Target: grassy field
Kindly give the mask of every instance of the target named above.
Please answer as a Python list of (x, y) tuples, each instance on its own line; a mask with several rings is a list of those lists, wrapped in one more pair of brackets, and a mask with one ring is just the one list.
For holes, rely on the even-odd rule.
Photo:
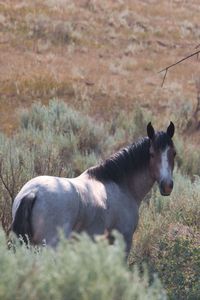
[[(1, 232), (0, 260), (2, 268), (0, 284), (0, 298), (5, 299), (22, 298), (39, 299), (115, 299), (198, 299), (200, 292), (199, 288), (200, 262), (200, 224), (199, 220), (200, 210), (200, 134), (200, 113), (197, 109), (197, 102), (200, 90), (199, 62), (196, 56), (169, 71), (163, 87), (161, 85), (164, 74), (158, 74), (159, 70), (194, 51), (199, 42), (200, 34), (199, 20), (200, 8), (198, 0), (184, 1), (140, 1), (54, 0), (42, 1), (38, 0), (30, 1), (7, 0), (0, 2), (0, 180), (0, 218), (2, 227), (6, 232), (11, 221), (11, 205), (16, 194), (24, 183), (34, 176), (45, 174), (71, 177), (79, 174), (88, 167), (95, 164), (123, 146), (146, 134), (146, 125), (150, 120), (156, 128), (166, 128), (171, 119), (176, 125), (175, 143), (177, 150), (174, 191), (170, 197), (164, 199), (155, 188), (141, 208), (139, 227), (133, 239), (133, 245), (127, 267), (124, 262), (123, 253), (123, 244), (120, 238), (114, 248), (109, 248), (104, 240), (94, 245), (85, 237), (81, 238), (79, 246), (62, 242), (57, 256), (47, 249), (38, 251), (16, 246), (15, 252), (6, 250), (5, 236)], [(91, 250), (89, 259), (87, 257), (89, 246)], [(13, 286), (8, 292), (7, 285)], [(12, 269), (18, 270), (14, 275)]]

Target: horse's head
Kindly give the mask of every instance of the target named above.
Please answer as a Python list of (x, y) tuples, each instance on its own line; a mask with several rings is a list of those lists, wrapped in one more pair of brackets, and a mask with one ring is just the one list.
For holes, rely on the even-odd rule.
[(176, 153), (172, 138), (174, 134), (175, 129), (174, 125), (171, 121), (170, 124), (166, 131), (167, 132), (155, 132), (153, 127), (150, 122), (147, 126), (147, 133), (150, 140), (150, 169), (151, 175), (158, 183), (161, 195), (167, 196), (171, 194), (173, 187), (173, 181), (172, 177), (174, 166), (174, 160)]

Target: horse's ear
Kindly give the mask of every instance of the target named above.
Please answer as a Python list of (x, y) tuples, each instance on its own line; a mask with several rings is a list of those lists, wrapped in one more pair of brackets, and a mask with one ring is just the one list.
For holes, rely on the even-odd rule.
[(153, 138), (155, 134), (154, 128), (153, 127), (150, 121), (147, 126), (147, 134), (150, 139), (154, 139)]
[(175, 127), (173, 123), (174, 122), (170, 122), (170, 124), (167, 129), (167, 133), (171, 139), (173, 136), (175, 131)]

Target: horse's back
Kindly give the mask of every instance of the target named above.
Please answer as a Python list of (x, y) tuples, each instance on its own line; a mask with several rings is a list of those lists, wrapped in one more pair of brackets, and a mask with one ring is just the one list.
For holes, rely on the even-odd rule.
[[(51, 176), (39, 176), (32, 179), (25, 184), (17, 195), (14, 201), (13, 206), (12, 212), (14, 217), (14, 215), (19, 205), (21, 199), (23, 198), (30, 193), (35, 193), (35, 195), (39, 200), (40, 204), (45, 206), (48, 205), (52, 205), (52, 206), (59, 202), (63, 203), (67, 201), (72, 201), (72, 198), (75, 198), (75, 188), (74, 188), (72, 183), (66, 178), (55, 177)], [(67, 192), (67, 196), (66, 198), (66, 194)]]
[(14, 218), (21, 201), (27, 197), (30, 193), (35, 194), (36, 199), (33, 206), (31, 214), (31, 222), (33, 230), (33, 239), (36, 243), (40, 243), (44, 238), (48, 243), (57, 233), (57, 228), (62, 227), (69, 226), (65, 229), (70, 232), (72, 226), (76, 219), (78, 213), (79, 207), (80, 202), (79, 195), (74, 185), (71, 181), (66, 178), (55, 177), (49, 176), (40, 176), (32, 179), (25, 184), (14, 200), (12, 213)]

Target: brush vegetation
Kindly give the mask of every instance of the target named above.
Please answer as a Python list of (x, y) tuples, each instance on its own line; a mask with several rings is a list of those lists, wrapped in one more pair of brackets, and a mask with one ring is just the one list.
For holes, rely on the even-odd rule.
[[(105, 240), (99, 239), (95, 244), (86, 236), (78, 237), (78, 242), (62, 240), (56, 252), (46, 248), (38, 249), (22, 247), (16, 242), (14, 249), (7, 250), (5, 237), (1, 229), (0, 255), (1, 269), (0, 299), (24, 299), (28, 297), (34, 299), (88, 299), (197, 299), (199, 294), (200, 254), (199, 220), (200, 210), (200, 183), (197, 152), (190, 152), (190, 158), (183, 158), (181, 151), (183, 143), (178, 133), (176, 139), (178, 156), (175, 171), (175, 185), (172, 195), (166, 198), (161, 196), (156, 186), (147, 197), (140, 210), (140, 220), (138, 229), (134, 235), (133, 244), (127, 267), (124, 260), (123, 243), (118, 235), (115, 246), (108, 246)], [(61, 101), (53, 99), (47, 107), (39, 103), (33, 104), (30, 110), (23, 110), (20, 114), (20, 126), (17, 132), (10, 138), (1, 133), (0, 138), (0, 215), (2, 227), (6, 232), (11, 222), (11, 211), (12, 201), (23, 184), (33, 177), (41, 174), (70, 177), (76, 176), (90, 166), (95, 164), (125, 144), (131, 143), (140, 136), (144, 136), (147, 122), (152, 118), (150, 113), (136, 106), (134, 111), (126, 115), (123, 111), (117, 114), (114, 119), (108, 122), (89, 117), (85, 108), (83, 113), (78, 111)], [(154, 277), (156, 273), (159, 280)]]
[(76, 241), (67, 241), (62, 238), (56, 251), (48, 248), (37, 249), (19, 245), (16, 240), (15, 246), (8, 251), (6, 243), (5, 237), (1, 231), (0, 236), (0, 260), (1, 264), (0, 285), (0, 298), (8, 300), (15, 299), (29, 299), (33, 300), (40, 299), (50, 299), (89, 300), (122, 299), (131, 300), (135, 299), (142, 300), (161, 300), (166, 299), (166, 293), (162, 287), (160, 281), (155, 275), (153, 281), (150, 285), (149, 280), (146, 270), (142, 276), (137, 269), (130, 271), (125, 263), (124, 256), (124, 244), (122, 238), (116, 234), (117, 241), (114, 246), (110, 247), (106, 240), (100, 239), (94, 243), (85, 235), (76, 237)]

